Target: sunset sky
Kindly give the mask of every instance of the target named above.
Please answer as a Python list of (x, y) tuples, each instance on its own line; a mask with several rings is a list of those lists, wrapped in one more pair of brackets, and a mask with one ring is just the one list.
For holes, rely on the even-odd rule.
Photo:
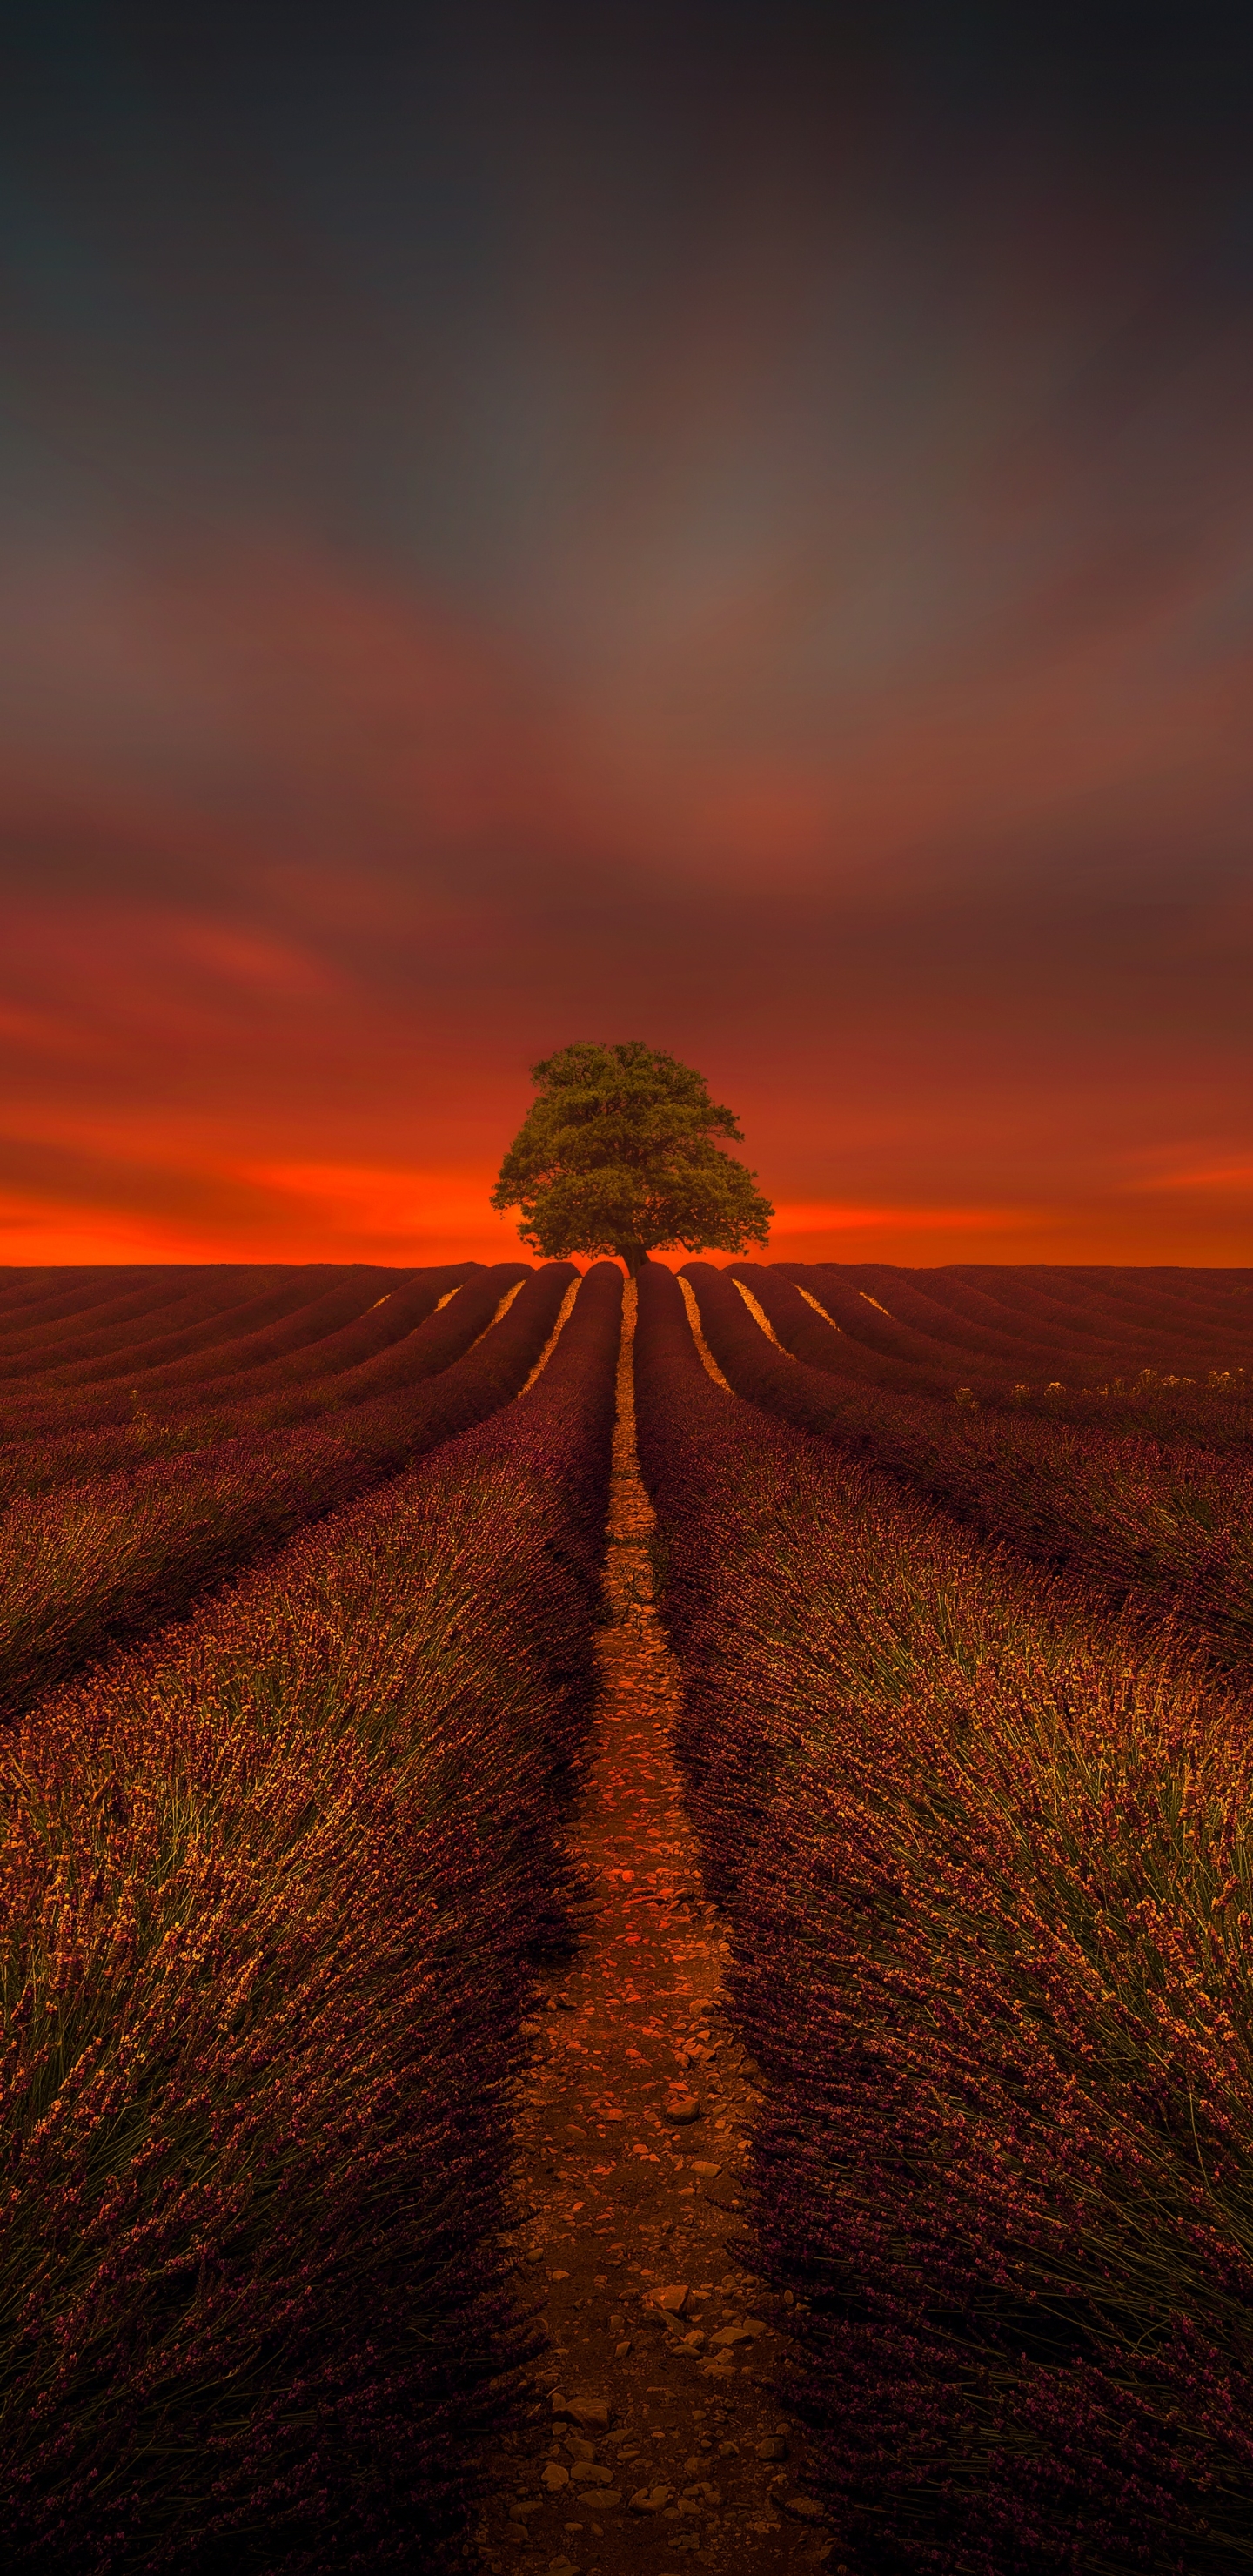
[(638, 4), (123, 6), (8, 0), (0, 217), (6, 357), (0, 412), (0, 765), (5, 887), (0, 962), (0, 1261), (505, 1258), (517, 1239), (486, 1198), (530, 1095), (527, 1066), (572, 1039), (642, 1038), (699, 1066), (744, 1124), (742, 1153), (779, 1209), (772, 1258), (1253, 1263), (1253, 645), (1253, 98), (1247, 6), (1052, 6)]

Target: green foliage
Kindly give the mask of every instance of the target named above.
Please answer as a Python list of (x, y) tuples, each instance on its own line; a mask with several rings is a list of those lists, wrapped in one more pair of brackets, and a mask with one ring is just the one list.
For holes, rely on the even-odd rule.
[(754, 1187), (755, 1176), (711, 1140), (742, 1135), (731, 1110), (712, 1101), (704, 1077), (672, 1056), (634, 1041), (610, 1046), (576, 1042), (531, 1069), (539, 1093), (504, 1159), (491, 1203), (496, 1209), (521, 1208), (521, 1238), (545, 1257), (619, 1255), (633, 1274), (649, 1250), (674, 1247), (742, 1252), (766, 1239), (774, 1208)]

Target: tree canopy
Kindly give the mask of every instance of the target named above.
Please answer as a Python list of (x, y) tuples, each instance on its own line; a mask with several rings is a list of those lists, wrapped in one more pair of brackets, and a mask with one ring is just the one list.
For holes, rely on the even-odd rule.
[(711, 1100), (704, 1077), (672, 1056), (634, 1041), (613, 1045), (574, 1043), (531, 1068), (538, 1094), (504, 1159), (491, 1204), (500, 1211), (519, 1206), (521, 1239), (547, 1258), (617, 1254), (633, 1274), (650, 1251), (663, 1248), (742, 1252), (766, 1240), (774, 1208), (754, 1187), (755, 1175), (712, 1141), (718, 1136), (742, 1140), (733, 1112)]

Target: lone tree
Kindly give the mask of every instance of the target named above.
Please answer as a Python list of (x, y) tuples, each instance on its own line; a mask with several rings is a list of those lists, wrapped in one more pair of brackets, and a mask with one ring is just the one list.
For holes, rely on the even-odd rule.
[(669, 1054), (634, 1041), (616, 1045), (574, 1043), (530, 1069), (539, 1092), (503, 1162), (491, 1203), (498, 1210), (521, 1207), (521, 1238), (548, 1259), (575, 1253), (621, 1256), (633, 1276), (651, 1250), (679, 1246), (690, 1252), (712, 1249), (740, 1252), (766, 1240), (774, 1208), (753, 1186), (755, 1175), (716, 1146), (713, 1137), (742, 1138), (732, 1111), (711, 1101), (704, 1077)]

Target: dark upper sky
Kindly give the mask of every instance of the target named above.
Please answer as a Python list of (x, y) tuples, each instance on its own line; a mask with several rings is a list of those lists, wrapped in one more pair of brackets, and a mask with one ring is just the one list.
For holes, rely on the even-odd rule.
[(528, 1095), (527, 1064), (571, 1038), (640, 1036), (697, 1063), (743, 1116), (747, 1156), (780, 1209), (778, 1256), (1251, 1261), (1250, 1008), (1253, 530), (1253, 26), (1247, 8), (672, 5), (129, 8), (6, 0), (0, 199), (6, 365), (0, 419), (0, 767), (9, 930), (0, 985), (0, 1199), (10, 1260), (237, 1255), (422, 1258), (510, 1243), (484, 1196)]

